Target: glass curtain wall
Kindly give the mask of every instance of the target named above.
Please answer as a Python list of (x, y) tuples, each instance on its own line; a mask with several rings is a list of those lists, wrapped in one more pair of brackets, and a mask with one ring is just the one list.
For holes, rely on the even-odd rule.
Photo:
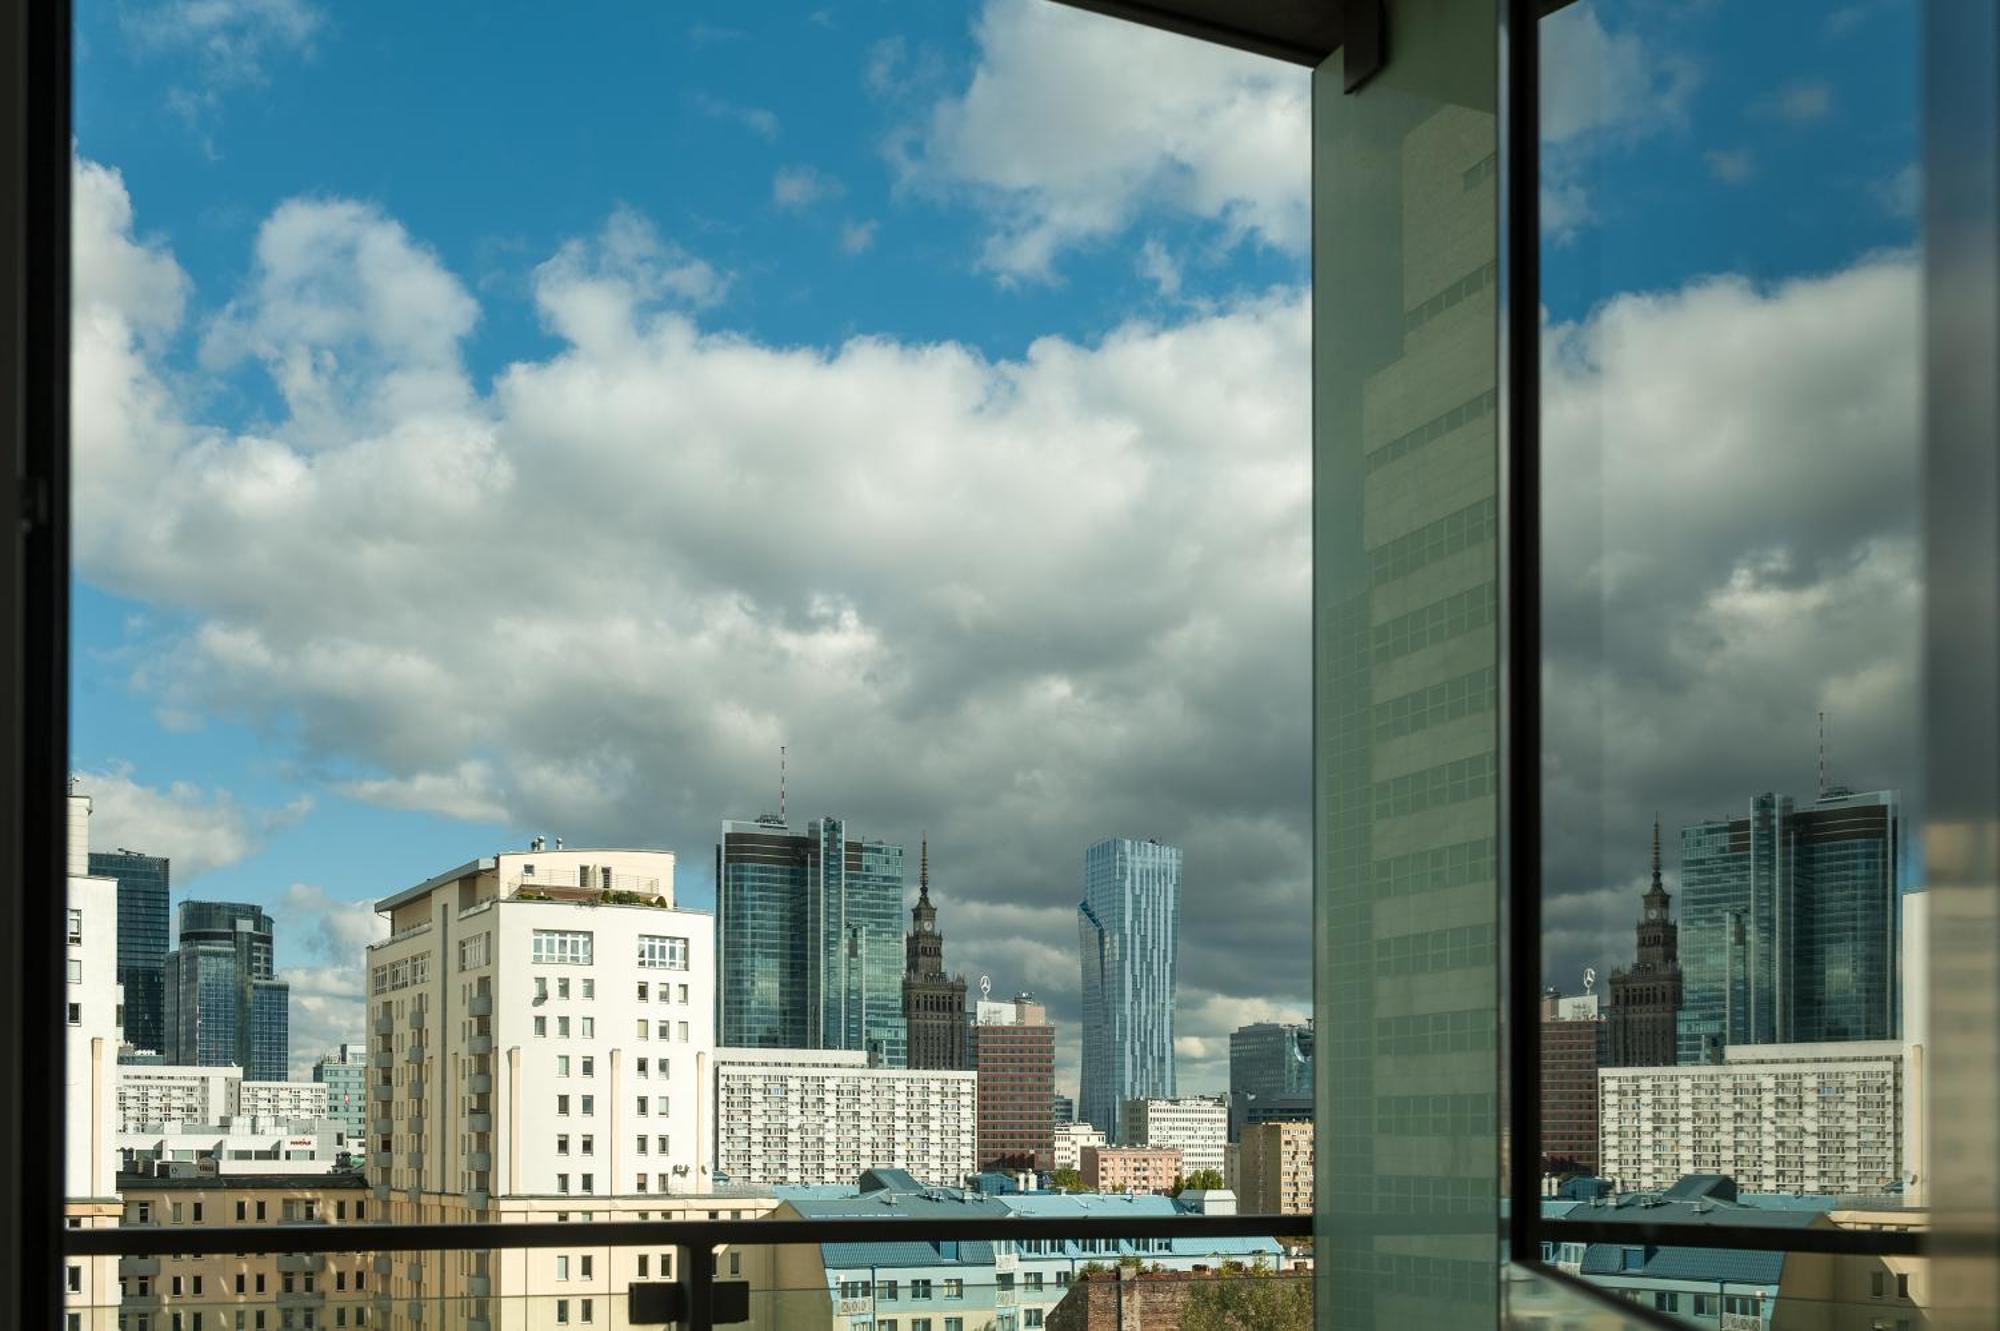
[(1353, 1330), (1492, 1326), (1498, 1290), (1497, 897), (1498, 438), (1496, 332), (1498, 163), (1495, 4), (1409, 2), (1392, 6), (1388, 65), (1354, 95), (1345, 91), (1343, 51), (1314, 72), (1314, 355), (1315, 841), (1317, 1076), (1316, 1299), (1321, 1325)]

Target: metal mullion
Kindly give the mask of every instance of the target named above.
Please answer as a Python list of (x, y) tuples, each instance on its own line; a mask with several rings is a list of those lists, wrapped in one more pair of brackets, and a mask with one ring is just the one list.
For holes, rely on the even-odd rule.
[(1002, 1217), (963, 1218), (893, 1217), (830, 1220), (801, 1218), (669, 1221), (270, 1226), (153, 1226), (64, 1232), (70, 1254), (138, 1256), (219, 1253), (399, 1251), (515, 1248), (738, 1245), (896, 1241), (914, 1233), (928, 1240), (1107, 1238), (1228, 1238), (1299, 1236), (1311, 1233), (1311, 1215), (1274, 1216), (1135, 1216), (1126, 1218)]

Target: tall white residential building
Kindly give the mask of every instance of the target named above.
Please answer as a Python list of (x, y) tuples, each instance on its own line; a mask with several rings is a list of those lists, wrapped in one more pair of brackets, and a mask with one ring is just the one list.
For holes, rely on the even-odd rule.
[(1930, 1004), (1929, 959), (1931, 954), (1928, 891), (1906, 893), (1901, 899), (1901, 1040), (1904, 1056), (1904, 1170), (1909, 1182), (1904, 1196), (1913, 1206), (1927, 1203), (1931, 1181), (1930, 1136), (1928, 1118), (1930, 1112), (1929, 1029)]
[(1121, 1107), (1120, 1140), (1127, 1145), (1181, 1150), (1184, 1177), (1207, 1168), (1222, 1174), (1228, 1134), (1228, 1102), (1226, 1097), (1180, 1097), (1171, 1099), (1137, 1098), (1126, 1100)]
[(1081, 1170), (1081, 1148), (1088, 1146), (1102, 1147), (1107, 1144), (1105, 1134), (1088, 1123), (1058, 1124), (1054, 1129), (1053, 1166), (1055, 1170)]
[(330, 1117), (328, 1088), (324, 1083), (284, 1081), (246, 1081), (239, 1082), (237, 1110), (240, 1115), (279, 1119), (316, 1120)]
[[(710, 1191), (709, 1100), (715, 985), (713, 916), (674, 906), (674, 856), (667, 851), (547, 848), (537, 845), (465, 863), (378, 902), (391, 934), (369, 948), (368, 1176), (390, 1220), (548, 1220), (586, 1213), (602, 1218), (667, 1215), (666, 1197)], [(393, 1297), (535, 1293), (543, 1256), (514, 1254), (492, 1271), (477, 1253), (420, 1279), (418, 1264), (393, 1270)]]
[(956, 1186), (976, 1170), (977, 1076), (974, 1072), (869, 1068), (865, 1051), (726, 1048), (715, 1054), (716, 1169), (735, 1183), (766, 1186), (855, 1182), (865, 1169), (900, 1168), (929, 1186)]
[(242, 1068), (232, 1065), (212, 1066), (122, 1064), (118, 1066), (117, 1117), (119, 1131), (132, 1131), (149, 1124), (169, 1122), (216, 1123), (245, 1111), (240, 1110)]
[(1729, 1175), (1743, 1191), (1875, 1194), (1903, 1180), (1903, 1046), (1896, 1041), (1730, 1046), (1721, 1064), (1600, 1069), (1600, 1173), (1627, 1191), (1663, 1190), (1690, 1173)]
[[(117, 1054), (122, 1038), (122, 989), (117, 980), (117, 883), (113, 879), (92, 877), (88, 874), (90, 799), (74, 793), (68, 797), (66, 875), (66, 959), (64, 1068), (66, 1117), (64, 1152), (66, 1222), (81, 1229), (117, 1226), (123, 1208), (117, 1192)], [(82, 1318), (104, 1318), (103, 1310), (119, 1307), (116, 1258), (69, 1258), (66, 1263), (66, 1304)]]

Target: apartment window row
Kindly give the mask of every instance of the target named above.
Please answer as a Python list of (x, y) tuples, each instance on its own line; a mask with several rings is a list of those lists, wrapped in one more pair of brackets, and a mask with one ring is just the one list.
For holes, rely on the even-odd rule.
[(657, 1115), (664, 1117), (670, 1114), (670, 1099), (666, 1096), (651, 1097), (639, 1096), (636, 1100), (636, 1111), (638, 1116), (643, 1117), (648, 1115), (649, 1102), (653, 1104)]
[(656, 992), (658, 1003), (676, 1002), (685, 1006), (690, 1000), (688, 984), (682, 983), (675, 986), (663, 981), (654, 986), (645, 981), (638, 981), (636, 987), (638, 1001), (650, 1001), (650, 995)]
[(635, 1139), (636, 1155), (648, 1155), (648, 1144), (649, 1140), (657, 1143), (657, 1153), (663, 1155), (670, 1154), (670, 1136), (665, 1134), (660, 1134), (650, 1138), (644, 1134), (638, 1134)]
[[(532, 935), (532, 959), (535, 964), (590, 965), (593, 961), (593, 934), (589, 931), (535, 930)], [(538, 992), (541, 987), (538, 979)]]
[(371, 973), (371, 993), (380, 994), (427, 983), (430, 955), (428, 952), (374, 967)]
[[(535, 976), (535, 1000), (538, 1004), (547, 1001), (551, 995), (549, 976)], [(556, 977), (553, 997), (559, 1000), (569, 1000), (572, 996), (572, 985), (570, 977)], [(586, 977), (580, 979), (578, 989), (582, 1000), (593, 1000), (595, 995), (594, 980)]]
[[(579, 1116), (594, 1116), (594, 1094), (583, 1094), (573, 1098), (579, 1102)], [(566, 1093), (556, 1095), (556, 1111), (559, 1116), (569, 1116), (571, 1112), (572, 1095)]]
[(67, 942), (73, 945), (83, 943), (83, 912), (76, 908), (69, 908), (67, 914)]
[(652, 1022), (642, 1018), (635, 1022), (635, 1035), (638, 1040), (648, 1040), (657, 1037), (660, 1041), (675, 1040), (686, 1042), (691, 1038), (689, 1022), (672, 1022), (663, 1020)]
[[(577, 1176), (579, 1186), (577, 1190), (585, 1194), (594, 1194), (594, 1173), (582, 1173)], [(556, 1175), (556, 1190), (558, 1194), (569, 1194), (571, 1190), (571, 1174), (559, 1171)]]
[[(577, 1322), (588, 1325), (594, 1321), (594, 1299), (584, 1298), (576, 1301), (578, 1308)], [(571, 1300), (559, 1297), (555, 1302), (555, 1320), (558, 1325), (571, 1324)]]
[(641, 935), (638, 940), (638, 965), (645, 968), (657, 968), (686, 971), (689, 967), (689, 942), (685, 937)]
[(462, 971), (484, 967), (490, 963), (491, 932), (483, 932), (468, 938), (461, 939), (458, 944), (458, 969)]

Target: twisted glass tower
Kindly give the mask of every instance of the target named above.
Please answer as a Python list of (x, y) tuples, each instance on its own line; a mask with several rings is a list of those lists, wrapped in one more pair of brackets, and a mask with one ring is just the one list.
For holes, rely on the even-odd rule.
[(1110, 1135), (1118, 1132), (1120, 1104), (1130, 1097), (1175, 1097), (1174, 1022), (1181, 887), (1182, 851), (1153, 841), (1106, 839), (1086, 850), (1083, 898), (1078, 908), (1083, 1012), (1079, 1116)]

